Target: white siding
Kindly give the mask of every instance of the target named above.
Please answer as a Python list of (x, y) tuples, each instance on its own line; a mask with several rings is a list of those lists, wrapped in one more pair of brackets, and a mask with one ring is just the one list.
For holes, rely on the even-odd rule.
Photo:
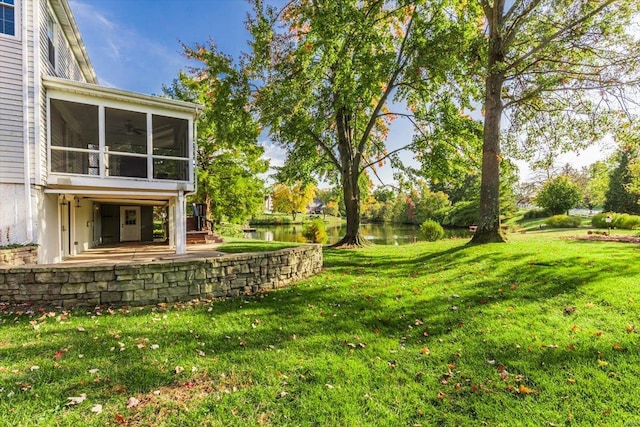
[[(81, 72), (79, 64), (72, 51), (58, 20), (54, 15), (49, 0), (41, 0), (40, 4), (39, 31), (39, 40), (41, 71), (42, 74), (59, 77), (82, 82), (86, 82)], [(42, 178), (46, 182), (48, 170), (47, 133), (46, 110), (47, 112), (46, 97), (46, 93), (43, 88), (42, 95), (39, 100), (40, 104), (40, 128), (41, 130), (39, 147), (40, 151), (40, 170)], [(56, 52), (56, 65), (55, 70), (48, 58), (47, 29), (47, 24), (51, 16), (56, 23), (54, 40)]]
[(0, 183), (24, 183), (24, 148), (23, 125), (23, 81), (22, 58), (22, 42), (19, 38), (13, 39), (4, 36), (0, 42), (0, 154)]

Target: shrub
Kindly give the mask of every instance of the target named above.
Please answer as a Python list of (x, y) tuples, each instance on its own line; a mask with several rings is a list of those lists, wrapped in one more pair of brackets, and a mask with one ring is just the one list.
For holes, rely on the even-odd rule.
[(320, 219), (315, 219), (310, 222), (304, 225), (303, 234), (306, 239), (310, 242), (315, 243), (324, 243), (328, 240), (328, 236), (326, 230), (324, 222)]
[(570, 180), (567, 176), (558, 176), (547, 181), (540, 190), (536, 196), (535, 203), (542, 208), (552, 214), (561, 214), (566, 212), (570, 209), (575, 207), (580, 202), (581, 198), (580, 190), (577, 185)]
[(555, 228), (575, 228), (580, 226), (582, 221), (580, 217), (564, 215), (556, 215), (547, 219), (545, 223), (549, 226)]
[(537, 209), (533, 209), (528, 211), (523, 215), (523, 219), (536, 219), (543, 218), (548, 216), (548, 212), (544, 210)]
[[(596, 214), (592, 219), (592, 225), (597, 228), (606, 228), (611, 227), (630, 230), (640, 228), (640, 216), (627, 214), (622, 214), (610, 212)], [(612, 219), (611, 223), (606, 223), (606, 217), (610, 215)]]
[(215, 227), (215, 232), (221, 236), (230, 237), (243, 237), (244, 233), (242, 227), (238, 225), (232, 224), (216, 224)]
[(443, 227), (435, 221), (431, 220), (425, 220), (420, 227), (420, 231), (422, 236), (428, 241), (436, 241), (444, 238), (445, 234)]

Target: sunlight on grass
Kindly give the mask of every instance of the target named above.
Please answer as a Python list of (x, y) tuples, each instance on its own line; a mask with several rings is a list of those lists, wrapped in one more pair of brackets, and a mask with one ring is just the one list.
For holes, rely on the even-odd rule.
[[(357, 250), (325, 250), (325, 271), (284, 290), (237, 299), (165, 305), (140, 309), (100, 309), (69, 312), (24, 312), (6, 306), (0, 318), (0, 425), (327, 425), (579, 425), (640, 423), (640, 395), (633, 392), (640, 370), (638, 331), (640, 326), (638, 246), (628, 244), (576, 241), (543, 234), (512, 234), (511, 243), (468, 247), (462, 239), (397, 247), (375, 246)], [(69, 406), (69, 399), (85, 393), (86, 400)], [(91, 410), (102, 404), (100, 414)]]

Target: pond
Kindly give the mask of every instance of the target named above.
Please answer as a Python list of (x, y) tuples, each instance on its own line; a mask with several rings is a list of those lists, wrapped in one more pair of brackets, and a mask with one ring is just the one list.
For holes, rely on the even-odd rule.
[[(418, 226), (401, 224), (369, 224), (361, 224), (361, 233), (370, 241), (375, 244), (386, 245), (400, 245), (412, 243), (422, 240), (420, 235)], [(272, 241), (292, 242), (305, 243), (307, 241), (303, 235), (303, 225), (260, 226), (255, 227), (255, 231), (245, 233), (244, 238)], [(346, 228), (345, 223), (337, 226), (327, 226), (328, 244), (336, 243), (344, 235)], [(451, 237), (470, 238), (473, 234), (466, 229), (445, 229), (446, 237)]]

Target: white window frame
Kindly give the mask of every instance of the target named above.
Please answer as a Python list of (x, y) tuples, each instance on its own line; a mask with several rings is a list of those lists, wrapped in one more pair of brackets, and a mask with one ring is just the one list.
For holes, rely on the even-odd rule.
[(3, 2), (1, 7), (14, 8), (14, 15), (15, 21), (14, 26), (15, 34), (13, 35), (8, 34), (4, 33), (0, 33), (0, 38), (5, 38), (18, 41), (21, 40), (22, 19), (21, 10), (21, 0), (15, 0), (14, 5), (10, 5)]
[[(57, 31), (59, 25), (55, 16), (55, 15), (51, 9), (48, 9), (48, 15), (46, 18), (46, 27), (45, 32), (47, 40), (47, 45), (46, 60), (56, 73), (58, 69), (58, 64)], [(53, 48), (53, 63), (51, 63), (50, 57), (49, 44), (49, 40), (51, 41), (51, 45)]]

